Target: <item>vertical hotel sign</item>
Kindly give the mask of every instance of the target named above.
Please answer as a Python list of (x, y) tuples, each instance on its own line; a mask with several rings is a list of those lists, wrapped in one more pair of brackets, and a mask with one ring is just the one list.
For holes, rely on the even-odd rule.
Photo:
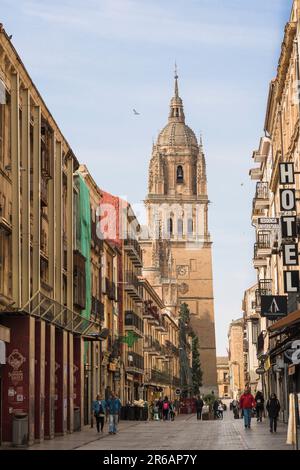
[[(282, 246), (283, 250), (283, 266), (286, 268), (299, 267), (298, 246), (297, 230), (296, 207), (295, 180), (294, 163), (280, 163), (280, 185), (289, 185), (289, 188), (280, 188), (280, 209), (283, 214), (281, 217), (281, 234), (283, 242)], [(284, 277), (284, 289), (285, 293), (299, 293), (299, 270), (290, 270), (284, 269), (283, 273)]]

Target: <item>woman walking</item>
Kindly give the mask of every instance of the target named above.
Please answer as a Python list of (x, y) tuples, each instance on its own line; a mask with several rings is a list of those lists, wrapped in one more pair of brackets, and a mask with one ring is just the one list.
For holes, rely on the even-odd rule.
[(267, 403), (266, 408), (268, 412), (270, 424), (270, 432), (272, 433), (277, 431), (277, 421), (280, 409), (280, 403), (275, 393), (272, 393)]
[(262, 422), (262, 417), (264, 409), (264, 397), (262, 392), (258, 390), (255, 396), (256, 406), (257, 422)]

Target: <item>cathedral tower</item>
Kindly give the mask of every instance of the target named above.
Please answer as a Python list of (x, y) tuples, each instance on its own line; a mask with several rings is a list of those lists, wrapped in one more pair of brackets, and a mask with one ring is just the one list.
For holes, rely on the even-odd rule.
[(159, 134), (157, 141), (153, 148), (149, 168), (148, 194), (145, 202), (147, 211), (148, 231), (142, 242), (144, 266), (143, 273), (162, 297), (166, 306), (178, 315), (181, 302), (186, 302), (190, 307), (192, 325), (199, 338), (203, 381), (202, 393), (217, 389), (215, 337), (211, 243), (208, 227), (208, 205), (206, 169), (205, 159), (201, 138), (199, 145), (193, 130), (186, 125), (182, 99), (179, 96), (177, 71), (175, 73), (175, 84), (174, 95), (171, 100), (168, 122)]

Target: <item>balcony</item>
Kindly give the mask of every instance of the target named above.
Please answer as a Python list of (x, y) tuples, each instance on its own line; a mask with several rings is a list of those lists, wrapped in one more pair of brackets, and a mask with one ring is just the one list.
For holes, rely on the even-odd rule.
[(92, 295), (91, 312), (95, 317), (96, 320), (102, 322), (104, 321), (104, 305), (100, 300), (93, 296)]
[(255, 302), (256, 312), (260, 313), (261, 305), (261, 295), (271, 295), (272, 293), (272, 280), (271, 280), (265, 279), (267, 280), (260, 280), (259, 283), (259, 287), (255, 292)]
[(125, 329), (128, 331), (134, 331), (139, 337), (143, 337), (144, 329), (143, 319), (138, 316), (135, 312), (131, 311), (125, 311)]
[(159, 331), (164, 335), (168, 333), (167, 328), (167, 323), (165, 319), (161, 316), (159, 316), (158, 324), (156, 324), (154, 325), (155, 329)]
[(263, 175), (263, 173), (262, 169), (258, 167), (259, 168), (256, 168), (250, 169), (249, 174), (251, 178), (251, 180), (261, 180)]
[(171, 385), (172, 380), (172, 376), (166, 371), (159, 370), (155, 369), (152, 369), (151, 372), (151, 381), (153, 381), (155, 383), (166, 385)]
[(268, 209), (270, 205), (269, 194), (269, 187), (267, 182), (260, 182), (256, 184), (256, 191), (255, 196), (253, 202), (253, 212), (258, 211), (265, 210), (263, 209)]
[(264, 163), (267, 159), (270, 149), (270, 147), (271, 143), (269, 138), (263, 137), (262, 137), (260, 141), (260, 145), (258, 150), (253, 152), (253, 159), (255, 163)]
[(165, 341), (165, 346), (167, 350), (167, 355), (171, 356), (171, 357), (175, 356), (179, 356), (179, 350), (173, 343), (168, 340)]
[(126, 371), (131, 373), (138, 374), (143, 374), (144, 372), (144, 358), (138, 354), (130, 350), (127, 354), (125, 366), (126, 366)]
[(137, 240), (133, 239), (125, 239), (124, 242), (124, 250), (125, 250), (135, 266), (140, 267), (142, 267), (142, 251), (139, 244)]
[(152, 336), (148, 335), (144, 338), (144, 352), (146, 352), (150, 355), (159, 356), (161, 352), (161, 346), (159, 342), (160, 341), (155, 340)]
[(142, 296), (141, 287), (139, 283), (138, 278), (135, 273), (130, 271), (126, 271), (125, 274), (125, 283), (124, 290), (136, 301), (142, 301)]
[(257, 242), (254, 246), (254, 256), (253, 261), (255, 269), (256, 268), (267, 266), (267, 257), (271, 256), (272, 252), (272, 250), (271, 235), (269, 231), (262, 231), (257, 233)]
[(117, 300), (116, 290), (116, 286), (114, 282), (109, 280), (110, 279), (106, 277), (105, 280), (105, 293), (111, 301), (112, 300)]
[(153, 305), (152, 307), (152, 301), (145, 301), (144, 304), (144, 310), (143, 314), (144, 318), (148, 320), (148, 323), (158, 326), (160, 325), (160, 315), (157, 307)]

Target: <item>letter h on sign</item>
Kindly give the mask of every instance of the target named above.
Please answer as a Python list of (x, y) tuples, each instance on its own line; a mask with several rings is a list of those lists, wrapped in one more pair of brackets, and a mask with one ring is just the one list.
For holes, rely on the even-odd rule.
[(293, 184), (295, 183), (294, 172), (294, 163), (281, 163), (280, 166), (280, 184), (282, 185), (289, 184)]

